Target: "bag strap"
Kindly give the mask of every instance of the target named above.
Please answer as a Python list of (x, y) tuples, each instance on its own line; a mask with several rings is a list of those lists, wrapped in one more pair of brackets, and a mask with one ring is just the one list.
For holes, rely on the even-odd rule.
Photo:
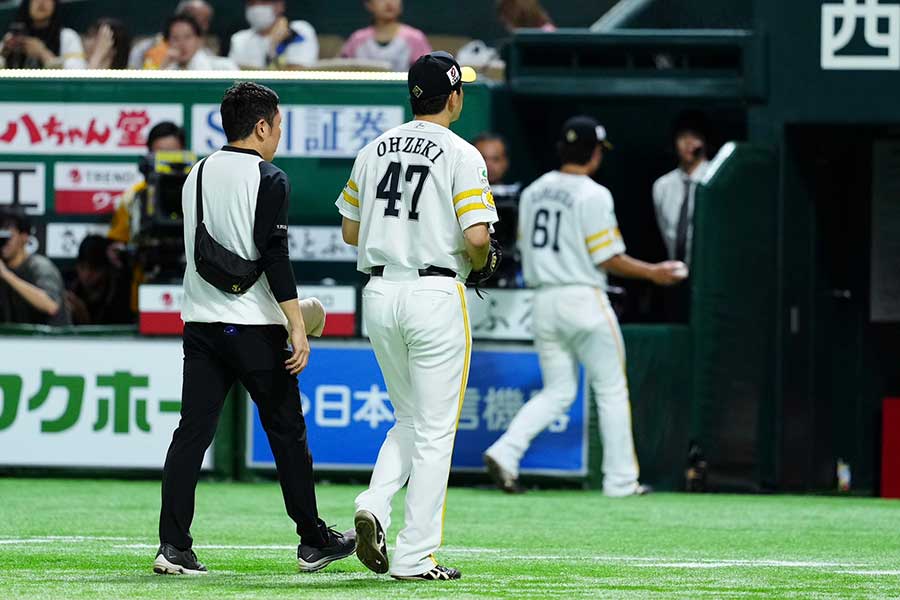
[(198, 171), (196, 186), (196, 219), (198, 228), (203, 222), (203, 213), (202, 190), (202, 180), (203, 170), (206, 159), (201, 160), (197, 165)]

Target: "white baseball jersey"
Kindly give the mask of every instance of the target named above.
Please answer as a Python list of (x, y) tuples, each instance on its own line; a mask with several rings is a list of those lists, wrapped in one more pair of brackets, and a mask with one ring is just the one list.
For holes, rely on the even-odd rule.
[(608, 189), (586, 176), (552, 171), (542, 176), (522, 192), (519, 211), (519, 247), (521, 252), (525, 282), (530, 287), (577, 285), (606, 288), (606, 273), (596, 266), (625, 251), (625, 246), (617, 225), (612, 196)]
[(519, 246), (521, 251), (526, 284), (536, 288), (533, 315), (535, 338), (544, 388), (524, 405), (504, 433), (485, 453), (514, 476), (518, 475), (520, 462), (535, 437), (565, 413), (574, 401), (578, 386), (578, 364), (584, 365), (587, 382), (597, 405), (603, 451), (603, 490), (608, 496), (627, 496), (638, 490), (639, 465), (634, 451), (630, 406), (625, 368), (625, 348), (616, 316), (605, 293), (606, 275), (598, 265), (625, 251), (614, 213), (613, 199), (609, 191), (588, 177), (553, 171), (542, 176), (522, 193), (520, 204)]
[(464, 230), (478, 223), (493, 224), (498, 220), (484, 160), (476, 148), (448, 129), (430, 122), (415, 120), (388, 131), (361, 150), (354, 164), (350, 179), (335, 204), (344, 217), (360, 223), (358, 269), (368, 274), (372, 267), (389, 265), (417, 269), (433, 266), (451, 269), (465, 280), (472, 268), (465, 250)]

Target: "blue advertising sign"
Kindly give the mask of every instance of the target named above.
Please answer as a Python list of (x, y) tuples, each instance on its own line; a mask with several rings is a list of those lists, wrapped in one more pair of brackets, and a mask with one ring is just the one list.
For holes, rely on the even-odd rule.
[[(333, 470), (364, 470), (372, 468), (379, 449), (394, 420), (385, 384), (373, 352), (367, 344), (320, 344), (316, 346), (309, 366), (300, 379), (302, 406), (308, 430), (308, 440), (317, 468)], [(473, 351), (468, 386), (460, 418), (452, 465), (455, 471), (477, 471), (483, 469), (482, 454), (506, 429), (521, 406), (542, 387), (537, 354), (529, 350), (502, 349)], [(537, 437), (521, 465), (521, 473), (570, 476), (587, 474), (587, 423), (583, 380), (576, 399), (568, 413)], [(247, 465), (252, 468), (274, 468), (274, 459), (255, 407), (248, 409)]]

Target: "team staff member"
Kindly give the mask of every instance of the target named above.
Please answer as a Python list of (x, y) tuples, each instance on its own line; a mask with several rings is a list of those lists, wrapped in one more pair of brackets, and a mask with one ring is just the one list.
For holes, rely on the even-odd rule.
[(559, 171), (548, 172), (523, 191), (520, 206), (519, 234), (526, 285), (536, 289), (533, 320), (544, 389), (521, 408), (503, 436), (484, 453), (486, 466), (500, 488), (508, 492), (520, 491), (518, 480), (519, 463), (534, 438), (568, 410), (577, 393), (579, 362), (585, 367), (587, 379), (597, 403), (603, 451), (603, 488), (605, 495), (617, 497), (646, 493), (646, 488), (638, 483), (638, 466), (633, 444), (631, 414), (625, 370), (624, 345), (619, 326), (606, 294), (607, 272), (623, 277), (646, 279), (660, 285), (672, 285), (687, 276), (684, 264), (676, 261), (650, 264), (628, 257), (618, 228), (611, 193), (591, 179), (601, 164), (603, 145), (607, 143), (605, 129), (590, 117), (574, 117), (565, 123), (558, 149), (562, 165)]
[[(450, 53), (436, 52), (420, 57), (409, 70), (408, 85), (414, 120), (384, 133), (359, 152), (349, 180), (336, 203), (343, 218), (344, 241), (359, 248), (358, 269), (372, 276), (363, 293), (364, 320), (394, 408), (395, 422), (381, 447), (368, 489), (357, 497), (355, 520), (359, 559), (371, 570), (401, 579), (436, 580), (459, 579), (460, 571), (439, 565), (432, 556), (441, 544), (444, 506), (454, 440), (468, 376), (471, 337), (463, 283), (474, 269), (473, 280), (483, 280), (495, 271), (499, 258), (488, 229), (497, 219), (484, 161), (476, 149), (448, 129), (459, 118), (463, 108), (463, 83), (476, 80), (471, 68), (461, 69)], [(390, 526), (391, 498), (407, 483), (405, 527), (399, 532), (392, 561), (388, 561), (384, 534)]]
[[(271, 164), (281, 136), (281, 119), (278, 96), (271, 89), (252, 83), (239, 83), (226, 91), (221, 107), (222, 122), (229, 144), (202, 161), (188, 176), (183, 189), (184, 233), (187, 262), (184, 280), (184, 376), (181, 419), (169, 447), (162, 480), (162, 502), (159, 531), (161, 545), (153, 566), (156, 573), (205, 573), (207, 568), (196, 560), (189, 531), (193, 517), (195, 490), (204, 453), (211, 443), (226, 395), (236, 379), (244, 385), (256, 404), (275, 459), (287, 511), (302, 539), (297, 551), (300, 570), (314, 571), (351, 554), (355, 548), (354, 533), (342, 534), (327, 527), (317, 514), (312, 464), (296, 377), (306, 366), (310, 351), (288, 251), (287, 220), (290, 186), (285, 173)], [(242, 295), (229, 294), (212, 285), (198, 273), (194, 253), (199, 201), (203, 207), (200, 219), (213, 239), (241, 258), (266, 264), (264, 274)], [(288, 336), (293, 349), (285, 349)]]
[[(678, 160), (678, 167), (656, 180), (653, 186), (653, 200), (657, 221), (669, 258), (690, 264), (693, 238), (693, 220), (696, 189), (708, 171), (705, 118), (698, 111), (685, 111), (678, 118), (673, 129), (673, 141)], [(666, 289), (665, 306), (667, 320), (675, 322), (688, 322), (690, 310), (690, 286), (686, 283)]]

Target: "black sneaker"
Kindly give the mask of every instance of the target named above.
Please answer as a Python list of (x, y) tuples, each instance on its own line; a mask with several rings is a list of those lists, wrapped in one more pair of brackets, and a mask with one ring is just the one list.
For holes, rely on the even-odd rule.
[(445, 567), (441, 565), (435, 565), (432, 569), (422, 574), (411, 576), (404, 576), (392, 575), (393, 578), (399, 580), (416, 580), (439, 581), (457, 580), (461, 578), (461, 573), (458, 569)]
[(324, 568), (333, 562), (350, 556), (356, 548), (356, 537), (354, 529), (341, 533), (329, 527), (327, 543), (321, 547), (299, 544), (297, 554), (299, 570), (303, 572), (315, 572)]
[(359, 559), (367, 568), (379, 574), (387, 573), (389, 568), (385, 533), (377, 518), (370, 511), (360, 510), (355, 513), (355, 527), (357, 543), (356, 552)]
[(176, 548), (172, 545), (164, 542), (159, 548), (153, 566), (153, 571), (158, 574), (174, 574), (197, 575), (204, 575), (208, 574), (206, 566), (199, 562), (196, 555), (192, 549), (181, 551)]
[(483, 456), (484, 463), (490, 476), (500, 490), (510, 494), (523, 494), (526, 490), (519, 483), (517, 478), (507, 471), (494, 459), (485, 453)]

